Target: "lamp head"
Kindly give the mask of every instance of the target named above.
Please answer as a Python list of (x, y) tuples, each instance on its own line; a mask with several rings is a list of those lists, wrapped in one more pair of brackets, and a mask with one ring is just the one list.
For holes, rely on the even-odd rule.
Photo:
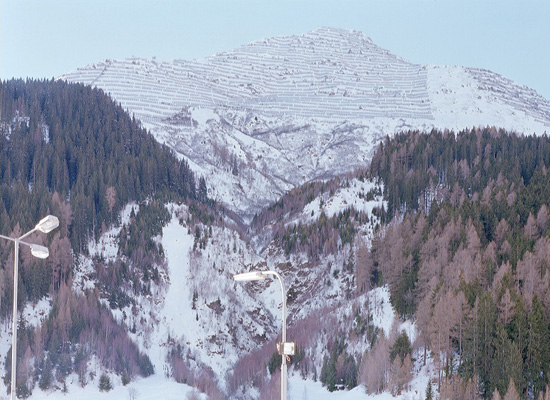
[(59, 220), (56, 216), (50, 215), (49, 215), (44, 218), (36, 225), (35, 229), (39, 230), (44, 233), (48, 233), (59, 226)]
[(238, 274), (234, 275), (233, 277), (235, 281), (249, 281), (264, 280), (267, 278), (266, 277), (262, 272), (258, 271), (253, 271), (255, 272), (250, 272)]
[(29, 244), (31, 250), (31, 254), (35, 257), (43, 259), (47, 258), (49, 255), (49, 250), (47, 247), (35, 244)]

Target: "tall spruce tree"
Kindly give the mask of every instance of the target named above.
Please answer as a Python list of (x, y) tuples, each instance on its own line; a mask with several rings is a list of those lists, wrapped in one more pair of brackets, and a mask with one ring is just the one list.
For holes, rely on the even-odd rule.
[(530, 388), (536, 397), (539, 393), (543, 391), (548, 382), (548, 377), (550, 358), (550, 338), (548, 325), (548, 321), (544, 312), (544, 307), (538, 296), (535, 295), (531, 311), (528, 320), (529, 328), (527, 348), (527, 375)]

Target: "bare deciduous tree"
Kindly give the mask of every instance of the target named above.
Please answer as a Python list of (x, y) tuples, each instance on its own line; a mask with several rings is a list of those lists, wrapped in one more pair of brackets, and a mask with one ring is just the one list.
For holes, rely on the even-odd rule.
[(518, 393), (514, 382), (511, 378), (510, 380), (506, 394), (503, 400), (520, 400), (520, 397)]
[(539, 210), (537, 214), (537, 225), (540, 235), (544, 236), (548, 230), (549, 212), (547, 207), (544, 203)]
[(128, 388), (128, 399), (131, 400), (137, 400), (139, 395), (139, 394), (138, 390), (134, 387), (133, 386)]
[(357, 257), (356, 268), (356, 285), (358, 293), (363, 293), (370, 290), (370, 278), (373, 268), (374, 269), (372, 256), (366, 246), (358, 243)]
[(113, 211), (114, 207), (116, 204), (116, 194), (117, 196), (116, 189), (112, 186), (110, 186), (106, 189), (105, 196), (109, 210), (109, 212), (111, 215), (111, 224), (113, 221)]
[(538, 237), (538, 232), (537, 221), (531, 212), (529, 215), (526, 224), (524, 228), (524, 233), (529, 240), (534, 240)]
[(365, 386), (369, 394), (379, 393), (385, 390), (387, 386), (390, 365), (389, 360), (390, 347), (387, 339), (382, 335), (376, 342), (374, 347), (367, 353), (363, 356), (360, 373), (360, 380)]

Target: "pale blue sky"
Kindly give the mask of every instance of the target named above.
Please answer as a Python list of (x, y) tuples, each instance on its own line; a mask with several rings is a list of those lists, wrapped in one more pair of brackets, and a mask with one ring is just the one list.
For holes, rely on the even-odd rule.
[(7, 79), (14, 77), (52, 78), (73, 70), (80, 66), (110, 58), (125, 58), (130, 56), (149, 57), (156, 56), (159, 60), (198, 59), (223, 51), (228, 51), (248, 42), (268, 37), (304, 33), (322, 26), (360, 30), (380, 46), (412, 62), (423, 64), (451, 64), (489, 69), (532, 88), (550, 100), (550, 0), (268, 0), (4, 0), (0, 0), (0, 78)]

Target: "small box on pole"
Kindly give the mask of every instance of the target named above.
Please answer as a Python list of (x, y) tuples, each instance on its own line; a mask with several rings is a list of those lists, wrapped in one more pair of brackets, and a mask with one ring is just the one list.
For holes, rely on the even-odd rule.
[(287, 342), (283, 343), (277, 343), (277, 349), (279, 354), (282, 355), (286, 355), (291, 356), (295, 355), (295, 343), (293, 342)]

